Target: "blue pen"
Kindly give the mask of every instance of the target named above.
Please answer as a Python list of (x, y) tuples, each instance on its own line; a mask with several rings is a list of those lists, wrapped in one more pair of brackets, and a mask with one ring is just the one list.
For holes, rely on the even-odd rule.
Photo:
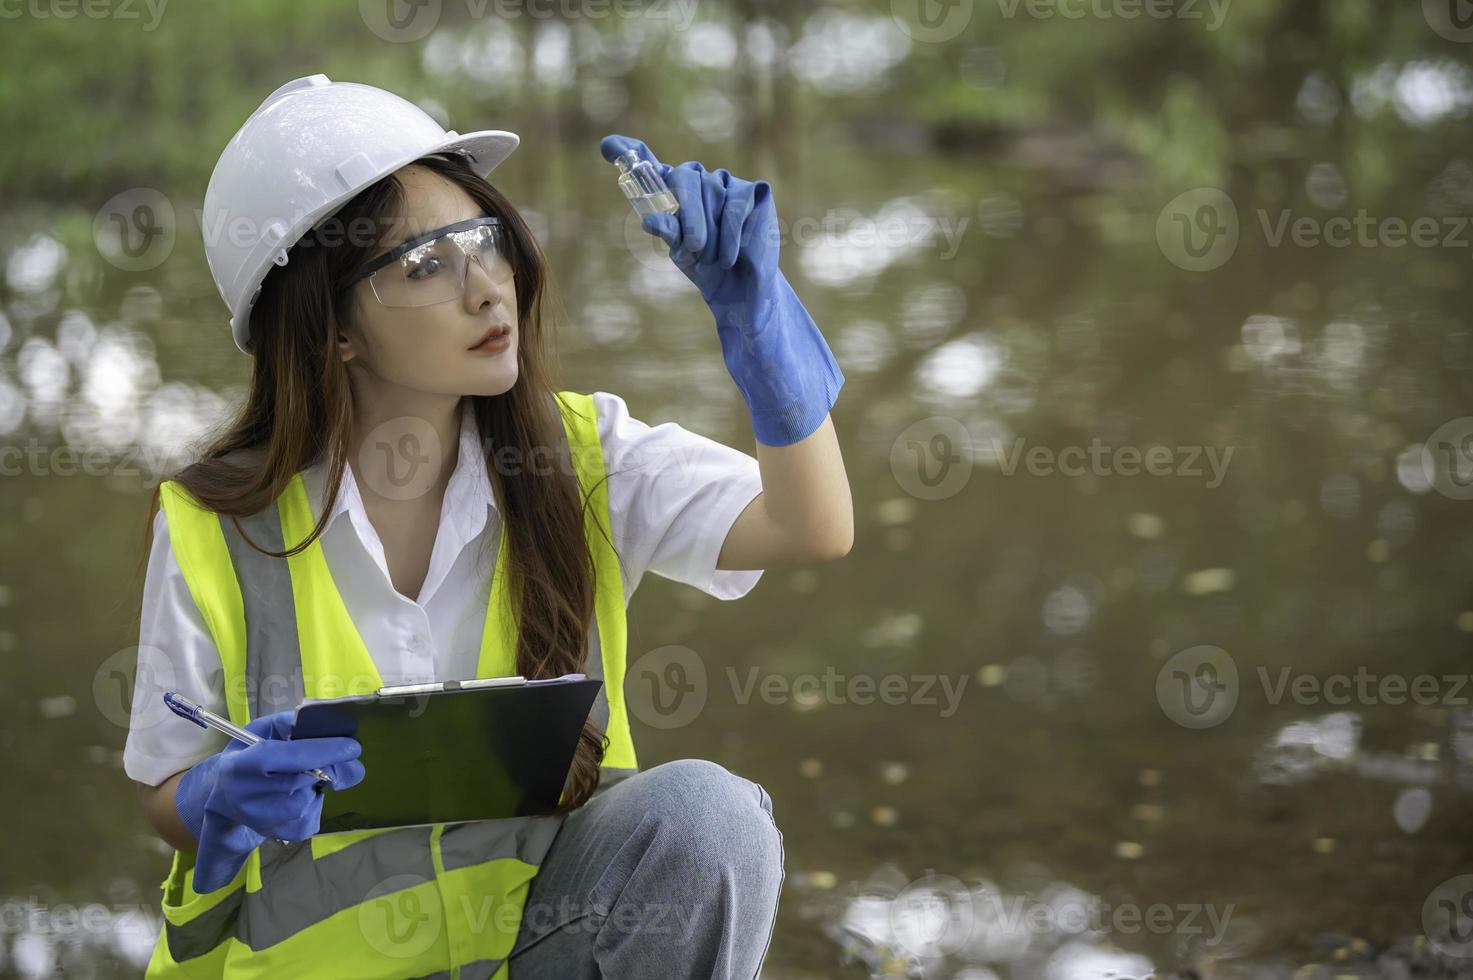
[[(225, 734), (236, 741), (249, 745), (262, 741), (261, 737), (246, 729), (237, 726), (203, 707), (173, 692), (165, 692), (163, 698), (166, 704), (174, 713), (202, 727), (212, 728)], [(334, 783), (332, 777), (321, 769), (309, 769), (308, 773), (327, 783)]]

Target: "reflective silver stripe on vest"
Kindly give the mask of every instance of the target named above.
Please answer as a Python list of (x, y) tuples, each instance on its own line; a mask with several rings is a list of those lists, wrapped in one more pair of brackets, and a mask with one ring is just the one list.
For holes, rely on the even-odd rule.
[[(170, 953), (178, 962), (210, 952), (230, 935), (257, 952), (270, 947), (339, 912), (391, 893), (434, 879), (435, 871), (430, 845), (430, 827), (414, 827), (385, 832), (314, 860), (309, 841), (283, 845), (269, 840), (261, 845), (262, 890), (252, 893), (240, 890), (184, 926), (167, 925)], [(497, 859), (516, 858), (534, 866), (540, 863), (559, 831), (564, 817), (541, 817), (446, 824), (441, 839), (442, 862), (447, 871)]]
[(207, 954), (221, 944), (235, 931), (245, 889), (237, 889), (212, 908), (198, 915), (183, 926), (176, 926), (165, 920), (164, 930), (170, 956), (177, 964)]
[(166, 925), (170, 951), (177, 962), (209, 952), (230, 935), (255, 951), (264, 950), (341, 911), (385, 895), (434, 880), (435, 870), (430, 848), (430, 827), (412, 827), (389, 831), (314, 860), (307, 841), (287, 845), (271, 842), (262, 845), (262, 890), (252, 893), (241, 889), (215, 908), (182, 926)]
[[(251, 716), (255, 718), (294, 708), (305, 699), (296, 613), (288, 560), (266, 555), (246, 542), (230, 517), (220, 517), (221, 527), (242, 596), (246, 633), (246, 683)], [(243, 530), (259, 548), (278, 552), (284, 550), (282, 528), (277, 507), (271, 506), (252, 516), (239, 519)]]
[[(583, 671), (588, 677), (602, 680), (604, 676), (604, 669), (601, 646), (601, 640), (595, 616), (595, 626), (589, 632), (589, 642)], [(600, 686), (590, 713), (589, 718), (600, 732), (607, 733), (609, 714), (607, 694), (605, 686)]]
[(522, 817), (496, 820), (446, 824), (440, 842), (442, 862), (446, 872), (499, 858), (517, 858), (531, 865), (539, 865), (557, 834), (566, 815), (540, 817)]
[(434, 880), (435, 872), (430, 846), (430, 826), (393, 829), (314, 860), (309, 841), (280, 847), (281, 857), (274, 861), (262, 851), (262, 890), (246, 894), (236, 938), (257, 951), (268, 948), (337, 913), (388, 894)]

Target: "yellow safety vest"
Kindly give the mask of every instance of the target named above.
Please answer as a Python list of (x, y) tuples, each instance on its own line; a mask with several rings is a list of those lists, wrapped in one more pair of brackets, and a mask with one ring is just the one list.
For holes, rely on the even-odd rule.
[[(291, 845), (269, 840), (255, 850), (230, 885), (198, 895), (192, 885), (194, 854), (176, 851), (162, 890), (164, 926), (147, 969), (148, 978), (445, 978), (449, 980), (504, 980), (531, 883), (565, 816), (551, 816), (324, 834)], [(335, 585), (319, 540), (290, 559), (270, 558), (247, 545), (231, 521), (203, 508), (174, 481), (165, 481), (160, 492), (174, 554), (221, 657), (229, 717), (237, 724), (294, 706), (304, 699), (370, 692), (384, 685)], [(618, 558), (610, 542), (607, 485), (594, 401), (586, 394), (565, 391), (557, 394), (574, 468), (585, 500), (585, 530), (596, 573), (596, 631), (591, 631), (586, 672), (606, 681), (592, 715), (611, 740), (602, 763), (600, 791), (638, 771), (623, 695), (626, 647), (626, 604)], [(518, 629), (506, 579), (506, 539), (501, 533), (476, 676), (514, 675)], [(274, 506), (240, 522), (252, 541), (271, 551), (305, 540), (316, 522), (299, 472)]]

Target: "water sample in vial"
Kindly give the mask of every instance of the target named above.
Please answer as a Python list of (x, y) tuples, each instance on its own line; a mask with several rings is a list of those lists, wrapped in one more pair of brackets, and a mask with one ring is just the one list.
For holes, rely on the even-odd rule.
[(620, 170), (619, 185), (638, 215), (657, 214), (675, 214), (679, 209), (678, 201), (661, 176), (659, 171), (654, 164), (639, 157), (637, 149), (632, 149), (616, 158), (615, 163)]

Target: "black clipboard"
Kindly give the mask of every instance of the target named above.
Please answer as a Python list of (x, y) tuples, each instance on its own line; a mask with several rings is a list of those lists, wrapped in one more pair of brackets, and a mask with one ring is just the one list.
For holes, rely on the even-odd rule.
[(492, 678), (383, 688), (372, 694), (302, 702), (295, 711), (293, 737), (352, 736), (360, 741), (366, 778), (345, 790), (325, 789), (319, 833), (542, 815), (557, 808), (584, 723), (604, 682), (577, 674), (550, 679)]

